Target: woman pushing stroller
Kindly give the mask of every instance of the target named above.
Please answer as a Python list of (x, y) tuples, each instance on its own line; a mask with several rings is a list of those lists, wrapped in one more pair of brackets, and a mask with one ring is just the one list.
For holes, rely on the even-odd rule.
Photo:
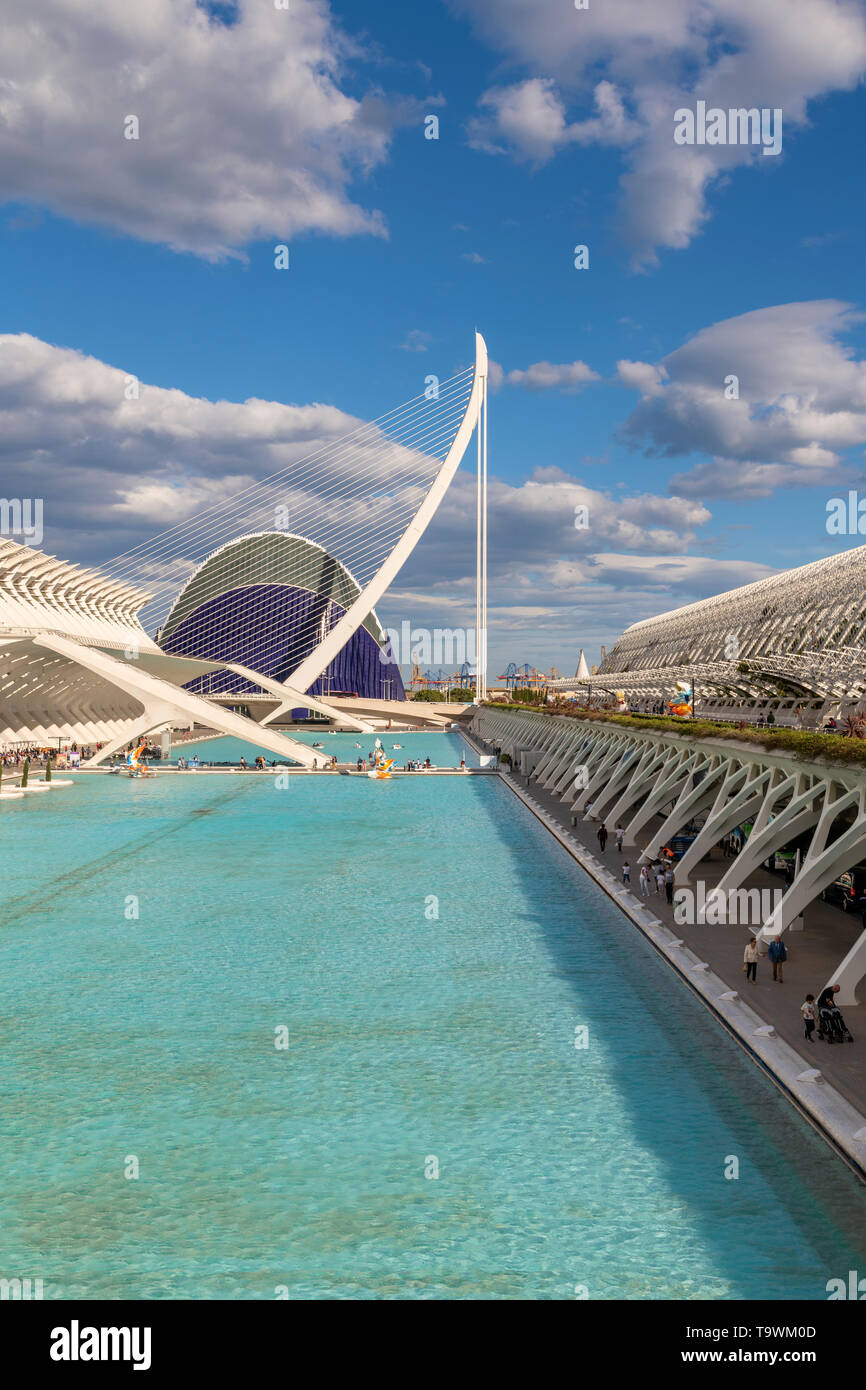
[(817, 1037), (829, 1043), (848, 1041), (853, 1043), (853, 1038), (835, 1001), (835, 995), (841, 987), (837, 984), (828, 986), (824, 989), (819, 997), (817, 1006), (819, 1023)]

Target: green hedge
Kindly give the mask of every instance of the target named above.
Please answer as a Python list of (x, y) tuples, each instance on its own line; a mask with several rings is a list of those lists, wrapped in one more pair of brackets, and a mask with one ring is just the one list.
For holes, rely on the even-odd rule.
[[(721, 739), (754, 744), (768, 751), (788, 752), (807, 760), (819, 759), (842, 764), (866, 765), (866, 740), (849, 737), (786, 729), (772, 731), (751, 726), (743, 729), (706, 720), (682, 720), (666, 716), (648, 717), (578, 709), (573, 711), (533, 711), (540, 713), (606, 723), (636, 729), (662, 732), (673, 731), (682, 736), (700, 739)], [(533, 712), (531, 708), (521, 704), (491, 701), (486, 706), (493, 710), (504, 709)]]

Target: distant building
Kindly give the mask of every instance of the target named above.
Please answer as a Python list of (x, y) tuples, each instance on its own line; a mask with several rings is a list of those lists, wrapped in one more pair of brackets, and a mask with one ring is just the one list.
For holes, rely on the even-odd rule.
[[(632, 707), (651, 706), (671, 699), (678, 681), (696, 685), (702, 708), (740, 718), (772, 710), (788, 723), (814, 723), (829, 712), (866, 708), (866, 547), (861, 546), (632, 624), (606, 654), (591, 682), (594, 701), (621, 690)], [(554, 689), (580, 688), (588, 679), (580, 676), (554, 684)]]

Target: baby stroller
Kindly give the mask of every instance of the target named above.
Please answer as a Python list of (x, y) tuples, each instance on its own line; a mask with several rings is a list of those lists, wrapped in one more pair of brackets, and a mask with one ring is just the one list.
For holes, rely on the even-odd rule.
[(819, 1026), (817, 1036), (831, 1044), (835, 1042), (853, 1042), (853, 1038), (838, 1007), (834, 1005), (826, 1005), (819, 1008)]

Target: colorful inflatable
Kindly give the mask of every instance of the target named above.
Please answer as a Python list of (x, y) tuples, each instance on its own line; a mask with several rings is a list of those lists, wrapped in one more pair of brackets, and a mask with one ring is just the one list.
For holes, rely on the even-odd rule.
[(142, 760), (143, 754), (146, 748), (146, 741), (143, 740), (135, 750), (130, 752), (127, 756), (127, 760), (128, 775), (131, 777), (137, 777), (141, 776), (145, 766)]
[(671, 715), (682, 718), (690, 717), (693, 713), (693, 692), (690, 684), (682, 681), (676, 681), (676, 695), (674, 699), (668, 702), (668, 709)]

